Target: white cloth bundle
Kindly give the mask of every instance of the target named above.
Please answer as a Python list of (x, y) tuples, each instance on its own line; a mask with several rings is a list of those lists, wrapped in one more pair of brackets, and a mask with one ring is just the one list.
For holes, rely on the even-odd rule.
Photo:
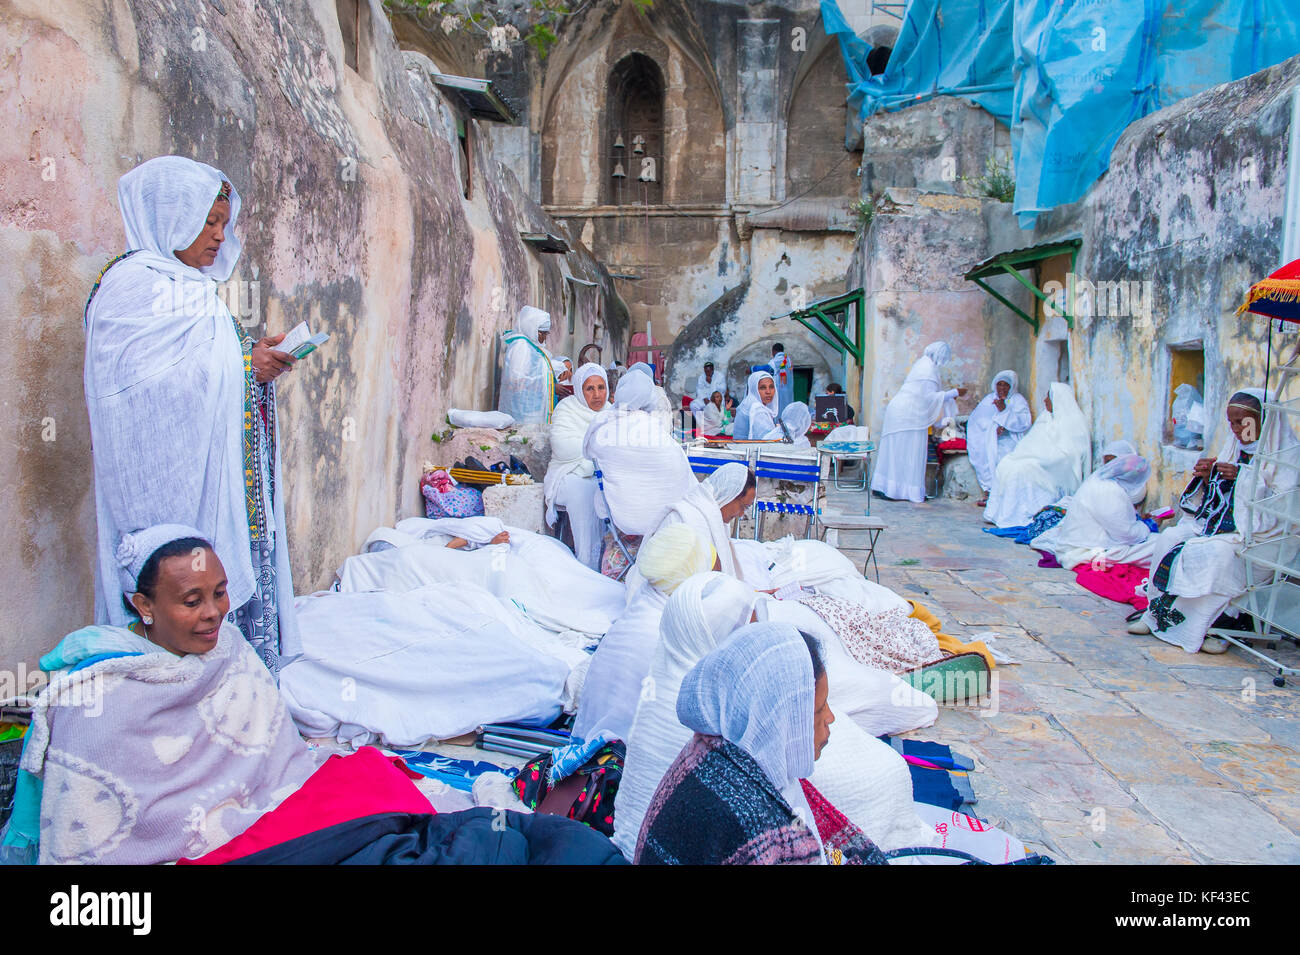
[(616, 408), (600, 413), (586, 434), (583, 453), (602, 473), (604, 503), (614, 524), (625, 533), (643, 536), (653, 531), (667, 508), (682, 498), (696, 481), (685, 453), (655, 417), (645, 412)]
[[(455, 584), (436, 584), (405, 593), (324, 593), (300, 599), (298, 612), (304, 647), (302, 655), (283, 668), (279, 687), (300, 730), (307, 736), (331, 736), (355, 746), (381, 741), (392, 746), (419, 746), (432, 739), (444, 739), (470, 732), (483, 723), (554, 720), (564, 707), (566, 682), (573, 665), (551, 651), (553, 640), (516, 608), (511, 608), (480, 587), (463, 580)], [(383, 552), (376, 556), (443, 547), (415, 547)]]
[(507, 429), (515, 426), (515, 419), (509, 414), (502, 411), (479, 411), (456, 409), (450, 409), (447, 413), (448, 420), (451, 426), (465, 428), (472, 427), (494, 429)]
[[(1000, 460), (1012, 451), (1032, 425), (1032, 415), (1028, 403), (1018, 392), (1018, 375), (1013, 371), (1007, 370), (998, 373), (992, 381), (990, 393), (984, 397), (971, 414), (967, 423), (967, 450), (970, 461), (982, 488), (986, 491), (991, 489), (996, 467)], [(1007, 382), (1010, 389), (1001, 412), (996, 408), (997, 384), (1001, 381)], [(1007, 433), (998, 434), (999, 427)]]
[(1068, 385), (1053, 382), (1048, 388), (1053, 411), (1041, 413), (1022, 441), (998, 464), (984, 519), (1002, 528), (1026, 525), (1039, 510), (1075, 492), (1086, 475), (1091, 449), (1089, 427)]
[(368, 553), (425, 542), (433, 542), (443, 546), (455, 538), (461, 538), (473, 546), (485, 545), (506, 528), (499, 518), (482, 517), (428, 519), (424, 518), (408, 518), (398, 523), (395, 528), (377, 527), (367, 538), (362, 548), (362, 553)]

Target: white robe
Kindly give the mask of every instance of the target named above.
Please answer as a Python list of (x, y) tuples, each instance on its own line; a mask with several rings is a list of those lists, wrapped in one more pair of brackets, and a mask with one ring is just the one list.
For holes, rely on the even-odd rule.
[(707, 381), (703, 372), (697, 377), (692, 397), (698, 400), (707, 402), (714, 391), (718, 391), (722, 393), (724, 400), (727, 394), (727, 384), (726, 377), (715, 369), (712, 381)]
[(659, 637), (660, 622), (667, 600), (664, 594), (647, 583), (642, 585), (624, 612), (604, 636), (592, 657), (583, 684), (572, 732), (574, 738), (588, 740), (605, 731), (622, 740), (627, 740)]
[[(967, 421), (967, 446), (968, 456), (980, 484), (986, 493), (991, 489), (997, 465), (1015, 448), (1032, 424), (1031, 410), (1025, 398), (1016, 391), (1015, 382), (1000, 375), (994, 382), (994, 390), (977, 405)], [(995, 405), (997, 380), (1008, 380), (1011, 384), (1011, 391), (1004, 403), (1004, 409), (1000, 412)], [(1005, 433), (999, 434), (998, 428), (1004, 429)]]
[(1053, 383), (1049, 390), (1054, 411), (1042, 413), (1019, 445), (998, 464), (985, 513), (985, 520), (1003, 528), (1027, 525), (1038, 511), (1075, 492), (1085, 476), (1091, 451), (1091, 440), (1088, 425), (1068, 385)]
[(923, 355), (912, 367), (898, 392), (886, 406), (871, 489), (895, 500), (907, 500), (919, 503), (925, 501), (925, 477), (928, 432), (931, 426), (956, 414), (957, 389), (941, 390), (938, 367), (929, 355)]
[(1149, 527), (1138, 520), (1130, 497), (1119, 483), (1093, 475), (1085, 480), (1071, 500), (1064, 518), (1052, 528), (1030, 541), (1031, 548), (1052, 553), (1063, 567), (1070, 570), (1083, 563), (1095, 562), (1149, 565), (1155, 540)]
[(566, 508), (574, 541), (574, 554), (589, 568), (598, 569), (603, 535), (601, 521), (594, 503), (597, 488), (594, 463), (583, 455), (583, 444), (589, 427), (598, 414), (591, 410), (581, 396), (576, 394), (565, 398), (556, 406), (551, 422), (550, 435), (552, 457), (544, 479), (545, 518), (548, 526), (554, 526), (558, 517), (556, 505)]

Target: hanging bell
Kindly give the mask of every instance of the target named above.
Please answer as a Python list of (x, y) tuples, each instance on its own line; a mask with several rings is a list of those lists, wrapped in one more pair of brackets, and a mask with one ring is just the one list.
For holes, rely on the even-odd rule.
[(633, 153), (637, 155), (641, 155), (645, 153), (644, 146), (645, 141), (643, 136), (637, 135), (633, 141), (634, 144)]
[(626, 178), (626, 174), (622, 162), (616, 162), (612, 175), (613, 178)]
[(612, 147), (616, 149), (621, 149), (625, 148), (625, 144), (621, 132), (617, 137)]

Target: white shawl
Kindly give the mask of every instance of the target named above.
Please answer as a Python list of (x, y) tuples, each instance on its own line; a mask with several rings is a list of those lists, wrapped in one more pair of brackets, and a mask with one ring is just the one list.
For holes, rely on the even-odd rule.
[[(1025, 398), (1018, 393), (1018, 376), (1013, 370), (998, 372), (991, 384), (991, 390), (972, 412), (967, 423), (967, 449), (969, 458), (982, 487), (987, 491), (991, 488), (996, 467), (1001, 458), (1012, 451), (1032, 425), (1031, 410)], [(995, 402), (997, 398), (996, 388), (998, 381), (1006, 381), (1011, 388), (1002, 411), (998, 411)], [(998, 435), (998, 427), (1005, 429), (1006, 434)]]
[(758, 383), (765, 378), (776, 383), (773, 374), (767, 371), (756, 371), (749, 376), (747, 387), (747, 394), (740, 404), (736, 412), (732, 436), (738, 440), (757, 440), (777, 426), (779, 410), (779, 398), (775, 390), (771, 400), (765, 404), (759, 396)]
[[(121, 178), (119, 196), (129, 245), (141, 250), (109, 269), (87, 310), (84, 382), (92, 438), (98, 539), (95, 604), (95, 622), (126, 626), (128, 619), (119, 591), (114, 553), (123, 534), (169, 522), (197, 527), (212, 544), (226, 571), (232, 609), (244, 605), (254, 592), (243, 458), (243, 432), (246, 383), (242, 349), (232, 316), (216, 293), (215, 281), (228, 277), (240, 248), (234, 234), (241, 200), (232, 187), (227, 238), (213, 266), (193, 270), (174, 257), (170, 247), (187, 248), (196, 237), (225, 177), (219, 170), (179, 157), (163, 157), (143, 164)], [(292, 585), (284, 543), (283, 490), (277, 453), (273, 513), (280, 557), (282, 638), (292, 626)]]
[(574, 378), (576, 393), (565, 398), (556, 406), (551, 420), (550, 435), (552, 457), (543, 482), (547, 525), (554, 526), (557, 517), (555, 504), (561, 481), (571, 473), (584, 478), (593, 476), (595, 467), (592, 461), (584, 456), (583, 444), (588, 430), (599, 412), (589, 408), (581, 386), (592, 376), (607, 382), (606, 372), (596, 364), (586, 364), (580, 368)]

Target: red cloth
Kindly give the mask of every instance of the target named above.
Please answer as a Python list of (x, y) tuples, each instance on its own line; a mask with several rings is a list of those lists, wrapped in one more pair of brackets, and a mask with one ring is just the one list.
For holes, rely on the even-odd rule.
[(427, 798), (417, 789), (411, 779), (420, 778), (397, 757), (386, 757), (373, 747), (364, 747), (347, 756), (332, 755), (303, 785), (276, 808), (260, 817), (250, 828), (224, 845), (196, 859), (181, 859), (178, 864), (223, 864), (340, 823), (382, 813), (431, 814), (435, 811)]
[(1135, 588), (1149, 576), (1149, 569), (1136, 564), (1111, 564), (1104, 570), (1095, 570), (1091, 563), (1086, 562), (1075, 567), (1076, 580), (1084, 588), (1103, 597), (1119, 602), (1130, 604), (1137, 610), (1145, 610), (1149, 604), (1147, 598), (1135, 595)]
[(967, 452), (967, 442), (965, 438), (957, 438), (951, 440), (940, 442), (937, 446), (938, 451), (942, 453)]

